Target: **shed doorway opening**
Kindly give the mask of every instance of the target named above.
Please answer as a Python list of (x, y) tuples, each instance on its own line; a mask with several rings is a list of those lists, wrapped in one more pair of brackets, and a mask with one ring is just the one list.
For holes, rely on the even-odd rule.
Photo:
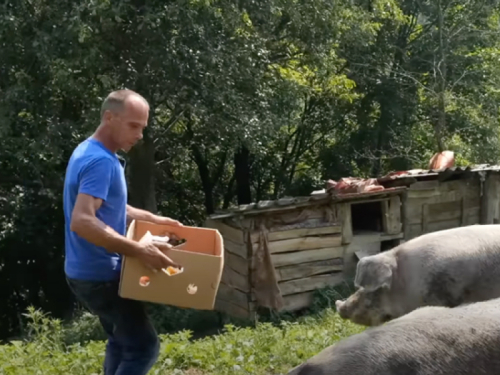
[(372, 202), (352, 203), (351, 210), (352, 230), (354, 235), (362, 233), (373, 232), (383, 232), (383, 226), (382, 201), (376, 201)]

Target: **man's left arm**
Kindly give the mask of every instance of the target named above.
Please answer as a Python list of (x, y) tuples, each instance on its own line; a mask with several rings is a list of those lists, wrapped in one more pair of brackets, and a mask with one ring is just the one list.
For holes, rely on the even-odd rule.
[(166, 217), (156, 215), (146, 210), (140, 209), (127, 205), (127, 225), (133, 220), (151, 222), (157, 224), (175, 226), (183, 226), (179, 221)]

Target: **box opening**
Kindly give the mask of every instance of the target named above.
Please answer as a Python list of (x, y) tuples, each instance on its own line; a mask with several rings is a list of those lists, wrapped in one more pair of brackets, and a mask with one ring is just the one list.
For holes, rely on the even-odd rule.
[(361, 232), (383, 232), (382, 207), (381, 201), (374, 201), (376, 202), (356, 203), (351, 203), (351, 211), (352, 229), (354, 235)]
[[(197, 235), (189, 238), (189, 241), (186, 242), (177, 250), (197, 253), (212, 256), (219, 256), (222, 254), (218, 254), (219, 250), (217, 246), (206, 246), (207, 243), (213, 243), (214, 239), (213, 231), (199, 227)], [(183, 238), (186, 231), (185, 227), (169, 227), (166, 229), (156, 225), (151, 225), (150, 223), (138, 221), (133, 229), (133, 238), (138, 239), (142, 238), (148, 230), (153, 236), (163, 236), (167, 233), (175, 233), (178, 237)], [(215, 235), (215, 241), (219, 240)]]
[(139, 285), (143, 287), (145, 287), (149, 286), (150, 282), (150, 278), (147, 276), (143, 276), (139, 278)]
[[(151, 285), (151, 281), (149, 276), (141, 276), (138, 281), (139, 285), (144, 288), (145, 288)], [(187, 286), (186, 291), (188, 294), (193, 295), (197, 293), (198, 289), (197, 285), (193, 284), (195, 283), (191, 283)]]

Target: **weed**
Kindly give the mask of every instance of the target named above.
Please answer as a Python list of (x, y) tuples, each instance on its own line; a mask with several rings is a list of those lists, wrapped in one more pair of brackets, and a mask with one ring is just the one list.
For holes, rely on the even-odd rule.
[[(193, 330), (184, 329), (174, 333), (164, 333), (160, 334), (162, 344), (160, 358), (152, 370), (151, 375), (173, 374), (184, 375), (224, 375), (235, 374), (256, 375), (283, 374), (323, 349), (343, 338), (362, 331), (363, 328), (341, 319), (332, 307), (320, 308), (333, 299), (339, 298), (334, 290), (320, 291), (317, 300), (307, 315), (299, 317), (288, 314), (277, 315), (268, 319), (262, 319), (254, 325), (240, 326), (229, 324), (224, 325), (220, 333), (193, 339)], [(52, 318), (38, 310), (30, 308), (26, 314), (28, 336), (24, 339), (0, 346), (0, 374), (5, 375), (71, 374), (76, 375), (101, 374), (101, 364), (103, 359), (105, 343), (103, 334), (96, 318), (87, 313), (80, 313), (77, 319), (68, 324)], [(191, 317), (196, 320), (196, 316), (212, 316), (216, 313), (197, 315), (195, 311), (190, 311)], [(186, 319), (185, 326), (198, 324)], [(162, 322), (169, 328), (174, 320)], [(166, 319), (161, 314), (155, 317)]]

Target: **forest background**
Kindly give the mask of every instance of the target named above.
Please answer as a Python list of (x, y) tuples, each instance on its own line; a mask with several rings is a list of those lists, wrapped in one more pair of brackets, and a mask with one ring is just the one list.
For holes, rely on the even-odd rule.
[[(185, 0), (84, 0), (73, 2), (58, 0), (7, 0), (0, 3), (0, 290), (0, 340), (25, 333), (23, 314), (30, 305), (63, 319), (71, 318), (76, 304), (65, 284), (63, 270), (64, 240), (62, 206), (62, 189), (66, 165), (75, 146), (91, 134), (98, 124), (101, 100), (112, 90), (129, 87), (145, 96), (151, 105), (151, 120), (141, 143), (125, 156), (128, 161), (127, 173), (131, 205), (176, 218), (189, 225), (202, 225), (207, 215), (234, 205), (289, 196), (305, 195), (324, 187), (324, 180), (350, 176), (377, 177), (390, 171), (426, 167), (435, 151), (454, 150), (457, 165), (499, 162), (500, 37), (500, 13), (498, 0)], [(193, 320), (173, 312), (158, 315), (168, 331), (192, 326)]]

